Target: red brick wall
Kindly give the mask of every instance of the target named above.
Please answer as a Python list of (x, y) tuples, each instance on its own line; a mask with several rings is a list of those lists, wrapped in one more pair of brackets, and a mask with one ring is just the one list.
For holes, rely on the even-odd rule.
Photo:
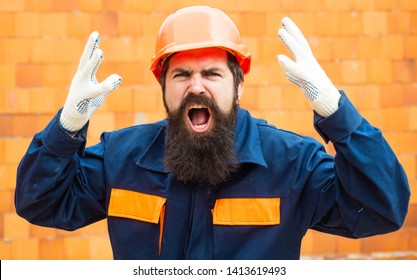
[[(251, 0), (211, 1), (180, 0), (176, 1), (148, 0), (0, 0), (0, 259), (108, 259), (112, 258), (105, 221), (74, 232), (68, 232), (38, 227), (30, 224), (16, 215), (13, 202), (17, 164), (24, 153), (33, 134), (41, 130), (64, 103), (69, 86), (88, 35), (95, 29), (102, 35), (101, 47), (104, 52), (104, 59), (98, 74), (99, 81), (115, 71), (123, 77), (123, 83), (117, 91), (112, 93), (92, 118), (87, 144), (97, 143), (100, 133), (142, 122), (152, 122), (165, 116), (158, 85), (148, 68), (154, 48), (155, 35), (165, 17), (177, 9), (188, 5), (205, 4), (220, 8), (229, 14), (236, 23), (253, 56), (252, 71), (247, 77), (242, 104), (256, 116), (265, 118), (278, 127), (319, 138), (313, 128), (311, 109), (299, 89), (288, 82), (276, 59), (277, 54), (287, 52), (276, 36), (282, 16), (289, 16), (298, 24), (308, 38), (316, 57), (337, 87), (344, 89), (362, 114), (382, 130), (407, 172), (412, 190), (409, 214), (403, 228), (396, 233), (359, 240), (353, 240), (312, 232), (308, 233), (303, 244), (302, 253), (304, 257), (335, 258), (345, 257), (402, 258), (414, 257), (417, 250), (417, 189), (416, 179), (417, 165), (417, 2), (413, 0), (303, 0), (271, 0), (255, 1)], [(329, 153), (334, 150), (328, 145)]]

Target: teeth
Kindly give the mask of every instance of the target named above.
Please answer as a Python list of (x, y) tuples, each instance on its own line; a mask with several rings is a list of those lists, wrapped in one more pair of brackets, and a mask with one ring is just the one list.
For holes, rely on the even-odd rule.
[(197, 130), (201, 130), (207, 127), (207, 124), (203, 124), (201, 125), (194, 125), (194, 126)]
[(202, 105), (201, 105), (194, 104), (190, 106), (189, 109), (197, 109), (208, 108)]

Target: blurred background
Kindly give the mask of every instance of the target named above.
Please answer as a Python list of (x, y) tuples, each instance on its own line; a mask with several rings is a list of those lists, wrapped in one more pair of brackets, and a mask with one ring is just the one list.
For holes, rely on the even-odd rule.
[[(278, 127), (314, 137), (323, 142), (314, 130), (312, 121), (313, 115), (309, 105), (299, 88), (289, 83), (277, 62), (276, 55), (282, 53), (289, 54), (276, 35), (282, 18), (289, 15), (305, 34), (316, 57), (336, 87), (344, 90), (363, 116), (376, 126), (380, 128), (407, 172), (412, 193), (408, 216), (402, 229), (391, 234), (355, 240), (309, 231), (304, 240), (302, 248), (302, 259), (417, 259), (417, 63), (417, 2), (413, 0), (227, 0), (171, 0), (0, 0), (0, 259), (113, 259), (107, 233), (106, 220), (76, 231), (69, 232), (32, 225), (16, 215), (13, 201), (17, 166), (34, 134), (42, 129), (63, 105), (85, 43), (90, 33), (96, 29), (101, 35), (101, 48), (104, 52), (104, 58), (97, 75), (99, 82), (113, 72), (124, 77), (121, 86), (107, 98), (104, 104), (94, 115), (90, 123), (87, 146), (97, 143), (101, 133), (136, 124), (152, 122), (165, 117), (159, 86), (148, 67), (153, 54), (156, 35), (160, 25), (169, 14), (182, 7), (193, 5), (207, 5), (221, 9), (229, 15), (239, 28), (244, 41), (252, 54), (252, 68), (246, 80), (241, 106), (250, 110), (254, 116), (264, 118)], [(335, 153), (330, 143), (326, 148), (331, 153)]]

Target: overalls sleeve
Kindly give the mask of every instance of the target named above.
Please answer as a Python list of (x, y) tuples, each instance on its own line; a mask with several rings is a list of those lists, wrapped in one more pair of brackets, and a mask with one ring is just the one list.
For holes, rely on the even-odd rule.
[[(410, 193), (407, 177), (401, 165), (379, 129), (372, 126), (361, 116), (342, 92), (339, 109), (329, 117), (325, 118), (315, 115), (315, 126), (318, 132), (326, 142), (331, 141), (335, 147), (336, 153), (334, 160), (334, 179), (332, 185), (323, 190), (321, 196), (325, 197), (327, 192), (334, 187), (335, 195), (335, 203), (320, 219), (318, 223), (311, 225), (314, 229), (325, 232), (355, 238), (390, 232), (399, 229), (403, 224), (408, 208)], [(323, 210), (319, 204), (316, 210), (317, 215), (322, 215)]]
[(43, 131), (35, 135), (26, 153), (18, 166), (15, 196), (15, 204), (18, 215), (37, 225), (69, 230), (74, 230), (106, 217), (105, 203), (106, 199), (106, 193), (103, 166), (103, 145), (99, 144), (85, 151), (87, 125), (82, 129), (76, 137), (72, 138), (59, 125), (59, 113), (52, 120)]

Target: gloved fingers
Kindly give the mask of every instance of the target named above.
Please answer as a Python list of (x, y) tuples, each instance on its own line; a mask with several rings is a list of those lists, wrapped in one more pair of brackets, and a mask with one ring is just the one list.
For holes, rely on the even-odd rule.
[(304, 50), (309, 52), (312, 53), (309, 45), (308, 42), (303, 34), (296, 24), (288, 17), (284, 17), (282, 20), (282, 25), (283, 27), (291, 36)]
[(103, 51), (100, 49), (96, 49), (92, 54), (91, 58), (87, 63), (85, 67), (82, 71), (83, 71), (83, 75), (88, 75), (88, 78), (90, 82), (96, 83), (97, 81), (95, 75), (101, 62), (103, 58)]
[(101, 96), (99, 95), (106, 94), (106, 95), (117, 88), (120, 84), (122, 80), (122, 79), (119, 75), (115, 74), (112, 74), (105, 79), (105, 80), (100, 83), (96, 85), (96, 93), (94, 97)]
[(285, 55), (279, 55), (277, 56), (279, 64), (286, 70), (287, 76), (290, 75), (294, 77), (300, 78), (303, 79), (303, 74), (301, 70), (301, 68), (297, 63), (293, 61)]
[(95, 50), (99, 47), (100, 37), (98, 32), (94, 30), (90, 35), (88, 40), (84, 48), (83, 54), (82, 54), (78, 68), (78, 71), (82, 70), (87, 64), (92, 57)]
[(294, 39), (286, 29), (282, 28), (281, 28), (278, 33), (279, 37), (286, 47), (288, 49), (295, 59), (297, 61), (304, 56), (303, 54), (305, 53), (303, 49), (299, 43)]

